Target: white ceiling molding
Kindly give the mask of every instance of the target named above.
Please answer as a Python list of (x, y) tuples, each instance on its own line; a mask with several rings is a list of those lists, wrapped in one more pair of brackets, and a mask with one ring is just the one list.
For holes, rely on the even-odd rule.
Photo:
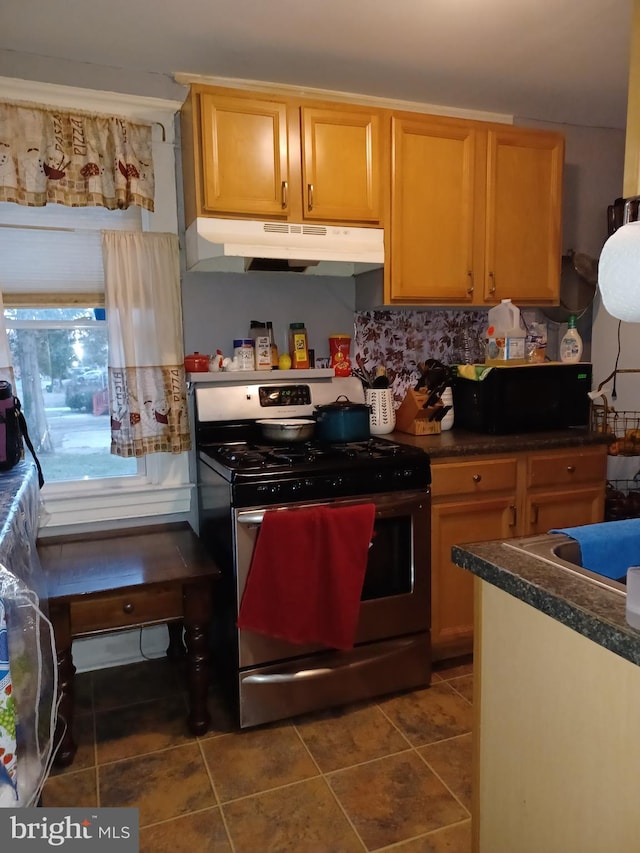
[(451, 107), (404, 100), (397, 100), (366, 95), (290, 85), (243, 79), (176, 73), (172, 76), (176, 83), (182, 85), (197, 84), (251, 90), (260, 93), (271, 93), (315, 99), (370, 106), (379, 108), (454, 117), (509, 124), (514, 124), (514, 115)]

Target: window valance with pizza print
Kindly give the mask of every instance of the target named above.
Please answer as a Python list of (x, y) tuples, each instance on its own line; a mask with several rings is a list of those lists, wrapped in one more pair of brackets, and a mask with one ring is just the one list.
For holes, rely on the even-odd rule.
[(152, 152), (151, 126), (119, 117), (70, 111), (26, 103), (0, 102), (0, 201), (38, 207), (53, 203), (74, 207), (104, 207), (111, 210), (122, 209), (135, 205), (150, 211), (154, 211), (154, 178)]

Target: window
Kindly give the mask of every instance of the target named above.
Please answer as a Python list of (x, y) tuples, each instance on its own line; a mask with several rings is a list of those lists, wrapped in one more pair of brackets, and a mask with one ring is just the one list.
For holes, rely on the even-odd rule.
[[(105, 229), (143, 230), (177, 233), (178, 228), (175, 174), (174, 117), (182, 102), (147, 98), (13, 79), (3, 95), (15, 100), (124, 116), (137, 120), (148, 121), (154, 124), (153, 156), (156, 184), (155, 213), (133, 207), (125, 211), (107, 211), (101, 208), (70, 208), (55, 204), (40, 209), (0, 203), (0, 288), (12, 325), (11, 335), (18, 330), (16, 322), (27, 318), (20, 310), (47, 311), (58, 309), (77, 309), (90, 325), (88, 331), (98, 336), (105, 326), (95, 319), (94, 309), (103, 307), (103, 280), (100, 230)], [(110, 475), (79, 480), (47, 480), (41, 494), (40, 535), (85, 529), (85, 525), (105, 527), (183, 518), (190, 512), (192, 492), (187, 454), (157, 453), (140, 460), (135, 474), (116, 473), (113, 466)], [(68, 409), (67, 424), (76, 416), (107, 428), (108, 417)], [(56, 408), (47, 397), (46, 381), (39, 375), (37, 381), (44, 384), (43, 404), (47, 417), (54, 417), (46, 408)], [(50, 314), (42, 314), (48, 334), (59, 331)], [(111, 466), (137, 463), (108, 454)], [(24, 406), (28, 380), (21, 378)]]
[(23, 309), (5, 309), (5, 318), (15, 375), (15, 391), (21, 402), (30, 436), (40, 460), (46, 483), (138, 475), (138, 460), (124, 459), (110, 453), (110, 423), (108, 412), (106, 323), (101, 309), (78, 306), (73, 308)]
[(5, 316), (15, 377), (16, 393), (21, 401), (30, 436), (40, 460), (46, 483), (133, 476), (145, 473), (144, 460), (123, 459), (110, 453), (110, 430), (107, 383), (107, 332), (103, 309), (104, 293), (100, 229), (105, 228), (141, 229), (141, 212), (137, 207), (124, 211), (109, 211), (102, 208), (70, 208), (58, 205), (35, 208), (0, 202), (0, 255), (3, 259), (1, 284), (5, 302)]

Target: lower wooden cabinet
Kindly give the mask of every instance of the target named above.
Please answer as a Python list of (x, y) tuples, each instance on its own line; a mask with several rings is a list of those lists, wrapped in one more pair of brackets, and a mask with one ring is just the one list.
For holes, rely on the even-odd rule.
[(607, 447), (599, 446), (487, 456), (432, 459), (432, 653), (435, 661), (472, 652), (473, 643), (473, 576), (450, 561), (451, 548), (454, 544), (502, 539), (544, 533), (553, 528), (600, 522), (604, 517)]

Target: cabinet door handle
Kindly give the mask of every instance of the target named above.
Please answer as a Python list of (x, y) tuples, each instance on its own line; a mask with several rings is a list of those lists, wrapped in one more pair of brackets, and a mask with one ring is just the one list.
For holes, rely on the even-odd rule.
[(129, 602), (128, 602), (123, 605), (123, 609), (122, 607), (124, 613), (129, 614), (133, 613), (134, 609), (134, 607), (133, 603)]
[(573, 474), (574, 473), (576, 469), (575, 465), (568, 465), (567, 467), (567, 471), (569, 474)]
[(466, 291), (468, 295), (472, 295), (474, 291), (473, 274), (472, 270), (468, 270), (467, 274), (469, 281), (469, 285)]
[(476, 474), (473, 475), (472, 478), (475, 483), (479, 483), (482, 479), (482, 477), (481, 475), (476, 473)]
[(313, 194), (314, 188), (313, 184), (310, 183), (307, 190), (308, 194), (308, 211), (312, 211), (313, 207)]
[(511, 513), (511, 520), (508, 527), (516, 527), (517, 523), (517, 509), (515, 505), (509, 505), (509, 509)]
[(489, 292), (492, 296), (496, 291), (495, 277), (494, 272), (490, 271), (489, 274), (490, 283)]
[(531, 525), (537, 525), (539, 516), (539, 508), (537, 504), (533, 503), (531, 507)]
[(288, 204), (288, 181), (282, 181), (281, 186), (281, 206), (284, 210)]

